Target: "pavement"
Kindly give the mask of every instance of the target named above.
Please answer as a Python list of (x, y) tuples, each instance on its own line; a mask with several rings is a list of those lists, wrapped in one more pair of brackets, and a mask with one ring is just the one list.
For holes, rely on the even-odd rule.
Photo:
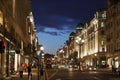
[[(48, 69), (44, 70), (44, 71), (43, 75), (40, 75), (39, 79), (42, 80), (48, 80), (49, 77), (53, 75), (56, 71), (56, 69)], [(23, 73), (23, 79), (21, 80), (38, 80), (38, 72), (37, 68), (33, 68), (35, 69), (32, 69), (32, 79), (28, 79), (28, 73), (26, 72)], [(0, 76), (0, 80), (20, 80), (19, 73), (15, 73), (17, 74), (10, 75), (10, 77), (5, 77), (1, 75)]]

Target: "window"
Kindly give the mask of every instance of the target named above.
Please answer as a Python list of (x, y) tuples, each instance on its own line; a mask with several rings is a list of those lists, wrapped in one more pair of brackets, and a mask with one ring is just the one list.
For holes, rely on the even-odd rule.
[(102, 13), (102, 18), (106, 18), (106, 11), (104, 11), (103, 15)]
[(101, 22), (101, 27), (104, 27), (104, 22)]
[(101, 45), (105, 45), (105, 40), (104, 39), (101, 41)]

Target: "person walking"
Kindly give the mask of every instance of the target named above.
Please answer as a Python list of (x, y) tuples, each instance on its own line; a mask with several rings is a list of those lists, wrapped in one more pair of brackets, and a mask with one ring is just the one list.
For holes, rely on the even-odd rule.
[(12, 63), (10, 63), (10, 69), (12, 75), (14, 71), (14, 67)]
[(24, 63), (24, 67), (25, 73), (27, 70), (27, 65), (28, 64)]
[(23, 77), (23, 73), (24, 69), (23, 64), (21, 64), (18, 69), (20, 77), (21, 80), (22, 80)]
[(120, 77), (120, 64), (118, 67), (118, 74)]
[(31, 69), (31, 64), (28, 64), (27, 70), (28, 72), (28, 76), (29, 80), (32, 80), (32, 76)]

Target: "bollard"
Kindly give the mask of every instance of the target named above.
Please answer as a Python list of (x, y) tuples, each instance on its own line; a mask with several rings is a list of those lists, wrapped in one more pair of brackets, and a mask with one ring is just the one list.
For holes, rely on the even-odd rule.
[(32, 80), (32, 74), (30, 72), (28, 79), (28, 80)]

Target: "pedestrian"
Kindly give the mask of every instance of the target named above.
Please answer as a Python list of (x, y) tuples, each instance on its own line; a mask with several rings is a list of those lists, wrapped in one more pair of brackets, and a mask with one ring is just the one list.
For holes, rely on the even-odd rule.
[(24, 63), (24, 67), (25, 73), (27, 70), (27, 65), (28, 64)]
[(112, 65), (112, 71), (115, 72), (116, 72), (116, 69), (114, 65)]
[(118, 74), (120, 77), (120, 64), (118, 67)]
[(27, 68), (28, 74), (28, 76), (29, 80), (31, 80), (32, 76), (31, 69), (31, 64), (29, 63)]
[(14, 71), (14, 67), (12, 63), (10, 63), (10, 69), (12, 75)]
[(23, 76), (23, 74), (24, 68), (22, 62), (18, 69), (20, 77), (21, 80), (22, 80)]

